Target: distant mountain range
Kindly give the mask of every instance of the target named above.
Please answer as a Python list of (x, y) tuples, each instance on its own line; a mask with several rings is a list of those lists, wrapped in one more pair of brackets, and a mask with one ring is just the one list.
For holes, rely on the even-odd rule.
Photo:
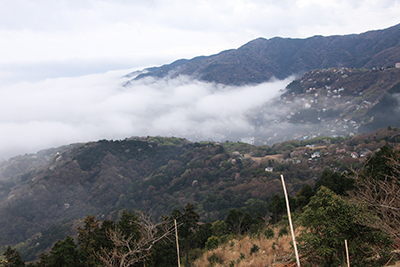
[(400, 61), (400, 24), (383, 30), (370, 31), (360, 34), (329, 36), (316, 36), (304, 39), (281, 38), (277, 37), (269, 39), (261, 38), (253, 40), (239, 48), (221, 52), (215, 55), (196, 57), (192, 59), (181, 59), (169, 64), (158, 67), (149, 68), (133, 79), (139, 79), (150, 76), (160, 78), (169, 76), (173, 78), (182, 75), (187, 75), (199, 80), (230, 85), (257, 84), (267, 81), (273, 77), (280, 79), (293, 75), (301, 75), (311, 70), (323, 68), (337, 67), (360, 68), (384, 68), (393, 66)]

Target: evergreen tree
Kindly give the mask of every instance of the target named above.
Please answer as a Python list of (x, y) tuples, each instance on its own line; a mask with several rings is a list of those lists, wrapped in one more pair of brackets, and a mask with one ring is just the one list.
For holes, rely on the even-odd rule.
[(84, 266), (96, 266), (97, 259), (95, 254), (99, 249), (97, 240), (99, 236), (100, 229), (99, 224), (99, 220), (92, 215), (88, 215), (85, 219), (83, 228), (78, 227), (78, 237), (79, 251), (80, 257), (84, 263)]
[(133, 213), (129, 213), (125, 209), (122, 214), (121, 218), (117, 225), (117, 226), (123, 235), (128, 236), (126, 237), (132, 236), (132, 241), (136, 240), (140, 238), (140, 226), (139, 224), (137, 215)]
[(392, 159), (399, 159), (400, 153), (393, 150), (387, 146), (383, 146), (374, 156), (369, 158), (367, 163), (363, 171), (363, 176), (370, 176), (374, 177), (379, 180), (383, 180), (387, 177), (393, 176), (397, 174), (395, 169), (391, 162)]
[[(287, 212), (286, 203), (285, 198), (277, 194), (276, 194), (272, 197), (271, 202), (269, 205), (269, 211), (271, 214), (270, 222), (274, 224), (278, 223)], [(291, 211), (295, 211), (294, 210), (296, 206), (296, 199), (288, 195), (289, 203)]]
[(218, 220), (213, 223), (211, 228), (212, 234), (213, 235), (218, 237), (222, 237), (222, 236), (227, 234), (228, 229), (226, 224), (225, 221), (222, 221)]
[(112, 242), (109, 238), (108, 235), (110, 231), (110, 230), (114, 230), (116, 226), (113, 220), (104, 220), (102, 223), (97, 235), (95, 247), (96, 249), (101, 248), (106, 249), (110, 249), (113, 247), (113, 243)]
[(207, 241), (210, 236), (212, 236), (212, 224), (208, 222), (204, 224), (202, 224), (200, 225), (194, 237), (195, 247), (198, 248), (204, 248)]
[(235, 208), (231, 210), (230, 211), (225, 221), (228, 228), (230, 232), (238, 235), (242, 235), (243, 234), (249, 230), (252, 224), (252, 219), (251, 215), (247, 212), (244, 212), (241, 210)]
[(297, 199), (296, 200), (296, 204), (297, 208), (302, 208), (308, 204), (311, 198), (314, 194), (314, 192), (311, 186), (309, 185), (305, 185), (301, 190), (300, 189), (296, 195)]
[(184, 238), (184, 252), (186, 259), (186, 265), (189, 266), (189, 259), (190, 241), (194, 235), (198, 228), (198, 223), (200, 216), (195, 212), (195, 208), (193, 204), (187, 203), (183, 210), (183, 214), (180, 210), (175, 210), (172, 215), (173, 218), (175, 218), (180, 226), (179, 229), (179, 237)]
[(153, 252), (150, 257), (148, 261), (146, 261), (146, 267), (155, 266), (153, 267), (164, 266), (176, 266), (177, 262), (177, 252), (175, 238), (171, 238), (170, 240), (167, 239), (160, 242), (157, 242), (153, 247)]
[(317, 192), (321, 186), (324, 186), (328, 188), (337, 194), (342, 195), (347, 195), (346, 191), (352, 190), (354, 187), (354, 180), (346, 177), (342, 175), (337, 172), (333, 172), (327, 169), (321, 174), (321, 178), (317, 180), (316, 185), (315, 183), (314, 191)]
[(298, 239), (301, 252), (305, 255), (305, 260), (312, 266), (330, 267), (335, 266), (342, 266), (345, 261), (343, 255), (345, 255), (345, 240), (348, 240), (349, 248), (349, 252), (351, 256), (351, 266), (373, 266), (374, 262), (373, 256), (379, 254), (381, 260), (385, 260), (391, 241), (380, 231), (355, 223), (355, 216), (362, 211), (359, 207), (348, 203), (342, 197), (325, 187), (321, 187), (317, 194), (311, 198), (310, 203), (306, 206), (304, 211), (300, 218), (300, 222), (305, 228)]
[(14, 249), (9, 246), (8, 246), (6, 250), (3, 254), (4, 255), (6, 260), (5, 265), (5, 267), (21, 267), (25, 266), (25, 264), (21, 257), (20, 253), (15, 249)]
[(72, 237), (68, 236), (62, 241), (59, 241), (55, 243), (51, 251), (50, 250), (50, 255), (47, 260), (49, 263), (48, 267), (49, 266), (66, 267), (76, 267), (79, 265), (78, 260), (78, 252), (76, 249), (77, 246), (74, 241)]
[(255, 218), (252, 221), (251, 230), (249, 231), (253, 234), (258, 234), (264, 229), (265, 225), (265, 221), (261, 213), (257, 213)]

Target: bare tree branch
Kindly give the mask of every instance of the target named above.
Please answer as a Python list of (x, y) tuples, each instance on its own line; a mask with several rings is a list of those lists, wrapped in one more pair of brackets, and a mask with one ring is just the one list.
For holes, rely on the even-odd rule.
[(400, 240), (400, 163), (398, 158), (388, 158), (389, 162), (388, 164), (392, 171), (392, 175), (384, 175), (383, 181), (371, 175), (366, 175), (361, 172), (357, 172), (355, 176), (356, 188), (350, 195), (357, 203), (365, 207), (368, 213), (357, 216), (359, 222), (369, 227), (378, 228)]
[(141, 261), (146, 259), (150, 256), (153, 245), (163, 239), (169, 239), (174, 231), (174, 223), (169, 219), (165, 219), (153, 224), (149, 216), (141, 212), (136, 212), (138, 216), (138, 223), (140, 227), (140, 237), (133, 240), (133, 235), (125, 236), (120, 229), (110, 230), (107, 232), (108, 237), (113, 243), (114, 247), (111, 251), (101, 247), (101, 252), (96, 254), (106, 267), (122, 267), (131, 266)]

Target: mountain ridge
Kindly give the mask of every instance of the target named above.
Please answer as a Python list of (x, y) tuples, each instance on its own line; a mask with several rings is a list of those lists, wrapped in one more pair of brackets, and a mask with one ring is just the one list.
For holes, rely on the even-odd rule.
[(150, 76), (159, 78), (168, 77), (176, 77), (180, 75), (187, 75), (199, 80), (230, 85), (257, 84), (267, 81), (273, 77), (283, 79), (294, 74), (302, 74), (313, 69), (321, 68), (336, 67), (368, 68), (393, 66), (396, 62), (400, 62), (400, 23), (387, 29), (370, 31), (359, 34), (324, 36), (316, 36), (300, 39), (276, 37), (267, 39), (261, 37), (253, 40), (235, 49), (226, 50), (211, 56), (201, 56), (190, 59), (181, 59), (165, 65), (146, 69), (146, 73), (139, 74), (135, 80)]

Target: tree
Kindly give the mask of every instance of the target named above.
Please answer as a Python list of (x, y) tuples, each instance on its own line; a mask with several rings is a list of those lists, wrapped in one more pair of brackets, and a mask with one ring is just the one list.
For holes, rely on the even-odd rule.
[(175, 266), (177, 262), (177, 251), (175, 238), (166, 238), (154, 244), (153, 251), (150, 257), (146, 262), (146, 267), (149, 266), (155, 266), (153, 267), (162, 266)]
[(225, 222), (226, 221), (222, 221), (218, 220), (213, 223), (211, 228), (212, 234), (213, 235), (218, 237), (222, 237), (223, 235), (227, 234), (228, 228), (227, 230), (227, 226)]
[[(373, 160), (373, 169), (375, 170), (379, 169), (381, 173), (369, 172), (367, 171), (371, 169), (369, 161), (366, 167), (358, 172), (354, 172), (355, 186), (355, 190), (350, 193), (353, 200), (357, 203), (363, 206), (366, 212), (357, 217), (358, 222), (370, 227), (381, 229), (386, 233), (400, 240), (400, 157), (398, 153), (396, 154), (386, 151), (385, 154), (389, 156), (378, 160)], [(380, 166), (376, 164), (379, 162), (386, 166)]]
[(364, 176), (370, 176), (374, 177), (379, 180), (385, 180), (388, 176), (392, 176), (396, 174), (396, 169), (393, 168), (397, 167), (393, 165), (391, 161), (394, 159), (399, 158), (399, 152), (396, 152), (387, 146), (383, 146), (374, 156), (369, 158), (367, 162), (362, 171)]
[(78, 266), (78, 252), (76, 249), (76, 245), (72, 237), (68, 236), (62, 242), (61, 240), (54, 244), (53, 248), (50, 252), (50, 256), (46, 260), (48, 261), (50, 266), (67, 267), (74, 267)]
[(258, 213), (257, 213), (255, 218), (253, 220), (252, 218), (252, 223), (250, 232), (253, 234), (259, 234), (264, 229), (265, 225), (265, 220), (260, 212)]
[(125, 209), (122, 214), (121, 218), (117, 225), (122, 234), (126, 236), (131, 236), (132, 240), (136, 240), (140, 238), (140, 227), (139, 220), (137, 214), (127, 212)]
[(97, 250), (98, 252), (99, 247), (97, 247), (98, 243), (97, 240), (99, 233), (100, 229), (99, 224), (99, 220), (92, 215), (88, 215), (85, 219), (83, 228), (78, 227), (78, 238), (79, 250), (80, 256), (85, 264), (85, 266), (96, 266), (97, 260), (95, 254)]
[(198, 223), (200, 216), (195, 212), (195, 208), (193, 204), (189, 203), (187, 203), (183, 210), (183, 214), (180, 210), (175, 210), (172, 215), (173, 219), (174, 217), (180, 225), (179, 230), (179, 237), (183, 238), (184, 240), (184, 250), (186, 258), (186, 264), (188, 267), (189, 263), (189, 257), (190, 241), (191, 237), (193, 237), (198, 228)]
[(349, 253), (351, 256), (351, 266), (367, 266), (374, 263), (374, 256), (379, 255), (384, 260), (391, 242), (389, 238), (380, 231), (369, 227), (364, 226), (355, 222), (355, 215), (362, 211), (359, 206), (353, 205), (345, 201), (345, 199), (324, 186), (322, 186), (316, 195), (312, 197), (310, 202), (299, 219), (301, 224), (305, 229), (298, 238), (300, 251), (304, 253), (306, 261), (312, 266), (320, 266), (324, 267), (341, 266), (345, 261), (344, 257), (345, 253), (345, 240), (348, 240), (349, 248)]
[(9, 245), (6, 250), (3, 254), (5, 256), (5, 260), (6, 260), (4, 264), (5, 267), (24, 267), (25, 265), (24, 261), (21, 258), (20, 254), (17, 250), (12, 248)]
[(246, 205), (246, 209), (252, 216), (256, 216), (256, 214), (261, 212), (261, 213), (265, 215), (267, 213), (268, 209), (268, 203), (260, 199), (249, 198), (245, 203)]
[(325, 169), (321, 175), (320, 180), (319, 178), (315, 184), (314, 191), (317, 192), (321, 186), (324, 186), (328, 188), (334, 192), (340, 195), (344, 195), (348, 194), (346, 192), (353, 189), (354, 188), (353, 186), (354, 180), (348, 178), (343, 175), (342, 175), (337, 172), (333, 172), (327, 169)]
[(95, 247), (97, 252), (100, 248), (100, 247), (110, 249), (113, 247), (113, 243), (112, 242), (108, 237), (107, 232), (108, 234), (108, 231), (115, 229), (116, 226), (113, 220), (104, 220), (101, 224), (101, 226), (99, 230), (97, 235)]
[(207, 223), (201, 224), (195, 234), (193, 240), (194, 240), (196, 244), (195, 243), (196, 248), (204, 248), (209, 237), (212, 236), (212, 224), (208, 222)]
[(174, 230), (174, 226), (171, 220), (164, 219), (157, 223), (152, 223), (151, 218), (145, 214), (140, 212), (136, 212), (135, 216), (137, 225), (139, 229), (139, 236), (137, 233), (127, 234), (118, 228), (114, 230), (110, 229), (108, 231), (108, 238), (113, 242), (113, 248), (110, 250), (102, 248), (100, 252), (96, 254), (103, 264), (105, 266), (110, 267), (121, 266), (119, 267), (132, 266), (137, 263), (147, 259), (151, 255), (153, 246), (158, 242), (170, 236)]
[[(277, 194), (276, 194), (272, 197), (270, 205), (269, 206), (269, 212), (273, 214), (271, 214), (270, 222), (274, 224), (278, 223), (282, 218), (282, 216), (286, 214), (287, 211), (285, 198)], [(289, 200), (289, 203), (291, 211), (295, 211), (294, 210), (296, 206), (296, 199), (290, 196), (288, 196)]]
[(308, 204), (311, 198), (314, 194), (314, 192), (311, 186), (309, 185), (305, 185), (302, 189), (297, 192), (296, 195), (297, 199), (296, 200), (296, 204), (297, 208), (302, 208)]
[(205, 247), (207, 250), (211, 250), (215, 249), (221, 244), (221, 240), (220, 238), (215, 236), (210, 236), (212, 237), (209, 237), (205, 245)]
[[(49, 255), (45, 253), (42, 253), (39, 255), (40, 261), (35, 264), (30, 265), (32, 266), (41, 267), (46, 267), (51, 266)], [(30, 266), (29, 264), (28, 266)]]
[(252, 223), (252, 219), (251, 215), (247, 212), (243, 212), (242, 210), (234, 208), (235, 209), (231, 209), (225, 221), (228, 228), (230, 232), (239, 235), (243, 234), (248, 231), (251, 227)]

